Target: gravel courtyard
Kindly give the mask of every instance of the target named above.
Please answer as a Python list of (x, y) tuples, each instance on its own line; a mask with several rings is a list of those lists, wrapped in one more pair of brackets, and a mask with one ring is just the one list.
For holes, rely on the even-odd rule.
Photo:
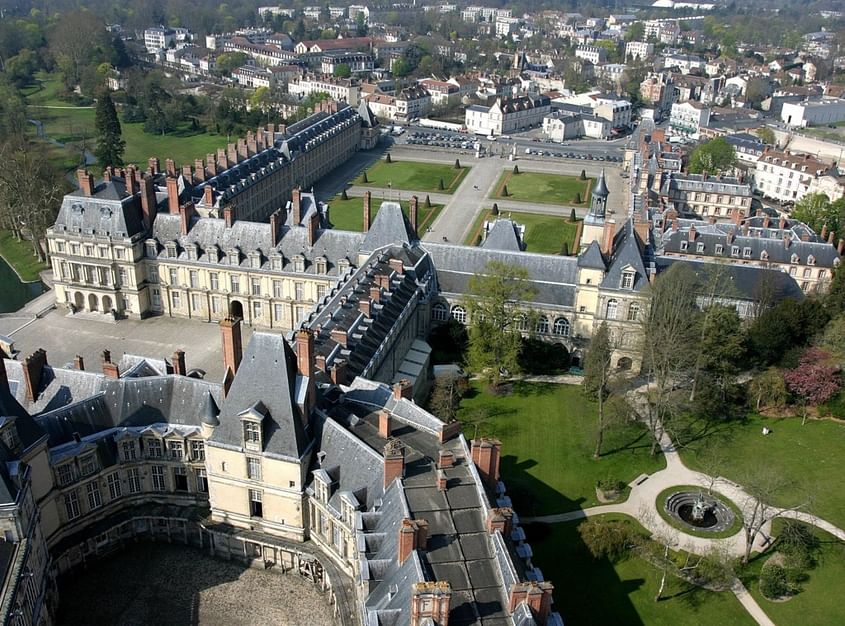
[(326, 598), (312, 583), (293, 574), (288, 575), (246, 568), (236, 563), (214, 559), (195, 549), (181, 546), (141, 543), (95, 564), (89, 570), (79, 570), (59, 579), (60, 608), (57, 623), (61, 625), (102, 625), (139, 626), (152, 624), (220, 626), (259, 625), (299, 626), (303, 624), (332, 625), (332, 609)]

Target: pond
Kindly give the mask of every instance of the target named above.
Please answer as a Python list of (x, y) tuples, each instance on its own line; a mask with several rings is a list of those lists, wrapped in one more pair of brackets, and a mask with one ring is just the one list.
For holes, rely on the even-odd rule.
[(14, 270), (10, 267), (2, 257), (0, 257), (0, 313), (14, 312), (18, 310), (31, 300), (41, 294), (45, 291), (44, 285), (40, 282), (26, 283), (21, 282)]

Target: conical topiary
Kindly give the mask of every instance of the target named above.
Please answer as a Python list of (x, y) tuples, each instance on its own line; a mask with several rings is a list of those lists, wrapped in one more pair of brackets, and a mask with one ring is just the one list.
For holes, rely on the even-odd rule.
[(564, 241), (562, 247), (561, 251), (561, 255), (565, 256), (569, 256), (569, 249), (568, 242)]
[(513, 172), (514, 175), (519, 175), (520, 171), (519, 173), (518, 165), (514, 165)]
[(576, 193), (575, 202), (577, 204), (581, 204), (582, 202), (582, 200), (580, 192), (578, 192)]
[(362, 182), (366, 184), (369, 183), (368, 177), (366, 171), (363, 174), (362, 178)]
[(498, 216), (499, 214), (499, 208), (497, 203), (494, 203), (492, 208), (491, 213), (494, 216)]
[(459, 159), (456, 159), (454, 167), (456, 169), (460, 169), (461, 167), (461, 165)]
[(341, 199), (343, 200), (347, 200), (349, 199), (348, 196), (346, 189), (343, 189), (341, 195)]
[(570, 214), (569, 221), (572, 223), (576, 222), (576, 213), (574, 208), (572, 208)]
[(386, 163), (392, 163), (392, 161), (390, 153), (387, 153), (386, 158)]
[(510, 195), (508, 189), (507, 185), (506, 185), (503, 187), (502, 194), (503, 197), (507, 197)]
[(439, 190), (445, 190), (444, 180), (441, 178), (439, 180)]
[(584, 169), (583, 168), (580, 174), (580, 180), (586, 180), (586, 174)]
[(427, 193), (425, 200), (425, 208), (431, 208), (432, 205), (430, 199), (430, 197)]

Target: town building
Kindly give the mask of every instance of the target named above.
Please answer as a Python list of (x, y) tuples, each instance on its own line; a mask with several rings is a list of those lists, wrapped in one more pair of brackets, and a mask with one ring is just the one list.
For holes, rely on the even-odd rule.
[(750, 183), (740, 179), (724, 176), (671, 173), (665, 177), (660, 190), (660, 200), (662, 205), (674, 208), (681, 215), (691, 214), (700, 217), (734, 221), (750, 216), (752, 200), (752, 187)]
[(705, 105), (692, 101), (677, 103), (672, 104), (669, 123), (671, 129), (675, 132), (696, 137), (698, 136), (701, 128), (709, 125), (711, 109)]
[(611, 134), (611, 124), (608, 120), (593, 114), (589, 108), (572, 105), (561, 105), (543, 118), (543, 134), (554, 142), (561, 143), (567, 140), (585, 137), (599, 139), (609, 139)]
[(635, 41), (626, 42), (625, 51), (625, 59), (638, 60), (645, 60), (651, 58), (654, 54), (654, 44), (649, 42)]
[(824, 97), (816, 100), (808, 100), (794, 103), (784, 102), (781, 109), (780, 120), (789, 127), (805, 127), (832, 124), (845, 121), (845, 99)]
[(532, 127), (539, 126), (543, 123), (543, 119), (551, 110), (551, 100), (546, 96), (523, 96), (511, 98), (498, 98), (492, 106), (472, 105), (466, 108), (465, 121), (468, 132), (477, 134), (492, 135), (500, 135), (523, 130)]
[(604, 48), (597, 46), (592, 46), (580, 45), (576, 47), (575, 53), (575, 57), (583, 60), (588, 61), (594, 65), (598, 65), (606, 62), (606, 52)]
[(301, 99), (316, 93), (327, 93), (330, 98), (339, 102), (345, 102), (354, 107), (358, 106), (361, 88), (361, 80), (353, 78), (338, 78), (328, 75), (307, 75), (288, 83), (288, 93)]
[(787, 203), (795, 203), (811, 192), (813, 181), (829, 173), (831, 165), (808, 154), (796, 154), (780, 151), (774, 148), (767, 147), (757, 161), (754, 176), (755, 189), (768, 198)]

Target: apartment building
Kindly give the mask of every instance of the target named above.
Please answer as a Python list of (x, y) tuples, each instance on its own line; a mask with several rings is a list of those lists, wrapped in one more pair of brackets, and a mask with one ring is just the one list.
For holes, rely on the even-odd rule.
[(292, 81), (288, 85), (288, 93), (299, 98), (303, 98), (316, 93), (328, 93), (330, 98), (339, 102), (345, 102), (354, 107), (358, 107), (360, 99), (361, 80), (353, 78), (338, 78), (328, 75), (307, 75)]
[(754, 176), (755, 189), (766, 197), (782, 202), (793, 203), (802, 199), (806, 194), (811, 192), (813, 181), (827, 174), (832, 169), (829, 164), (807, 154), (796, 154), (780, 151), (774, 148), (767, 147), (757, 161)]
[(674, 173), (670, 173), (665, 177), (660, 192), (660, 201), (666, 206), (672, 206), (681, 215), (692, 214), (705, 218), (714, 218), (718, 220), (731, 220), (742, 219), (750, 216), (752, 200), (752, 187), (750, 183), (734, 177)]

